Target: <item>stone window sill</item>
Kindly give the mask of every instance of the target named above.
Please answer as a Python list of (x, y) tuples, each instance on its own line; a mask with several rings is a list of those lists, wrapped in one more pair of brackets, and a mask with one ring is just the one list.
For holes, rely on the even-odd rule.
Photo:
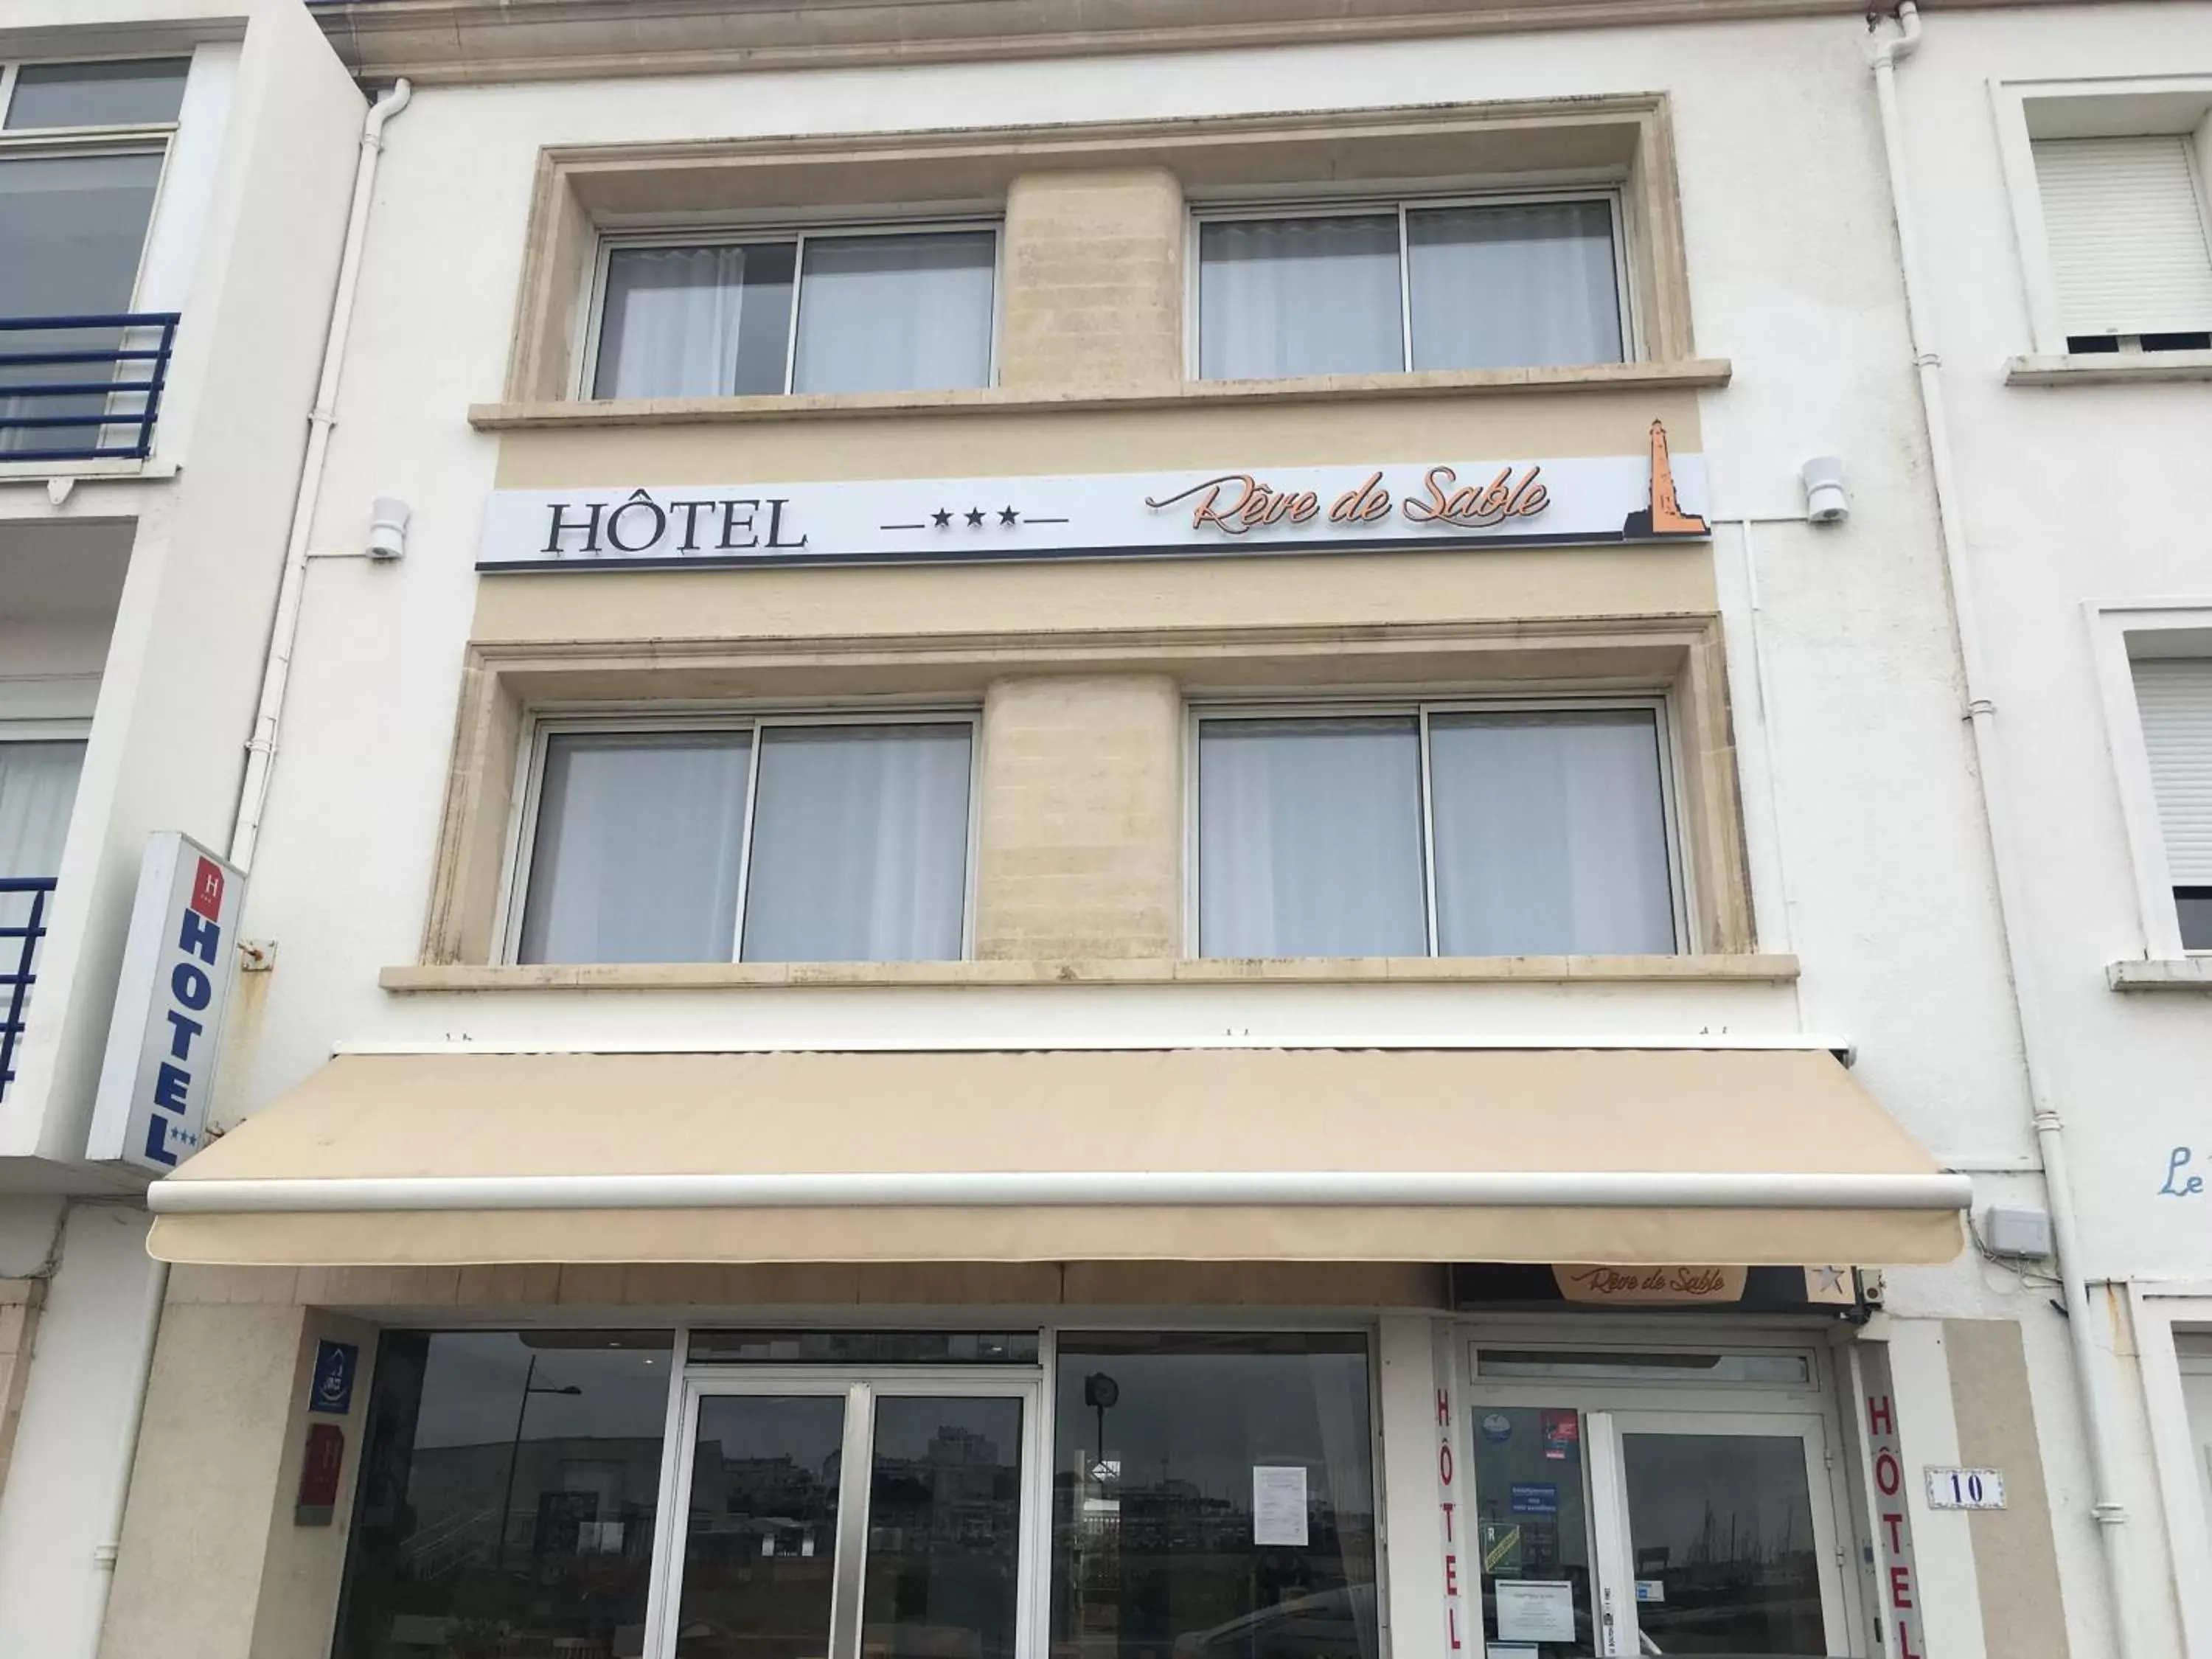
[(179, 469), (174, 462), (107, 459), (89, 460), (0, 461), (0, 483), (33, 483), (57, 480), (127, 480), (166, 481), (175, 477)]
[(1692, 956), (1553, 956), (1453, 958), (1396, 957), (861, 963), (532, 965), (432, 964), (386, 967), (379, 975), (381, 988), (394, 994), (574, 990), (702, 990), (787, 987), (848, 988), (1296, 983), (1787, 983), (1799, 976), (1798, 959), (1790, 954)]
[(2020, 356), (2007, 361), (2005, 377), (2007, 385), (2037, 386), (2089, 386), (2212, 380), (2212, 350), (2182, 350), (2135, 354), (2104, 353)]
[(477, 430), (495, 431), (881, 417), (916, 414), (1020, 414), (1303, 403), (1415, 399), (1446, 396), (1716, 387), (1728, 385), (1733, 368), (1727, 360), (1692, 359), (1672, 362), (1515, 369), (1321, 376), (1267, 380), (1188, 381), (1165, 387), (1116, 387), (1057, 392), (1000, 387), (946, 391), (471, 404), (469, 421)]
[(2111, 963), (2106, 969), (2108, 988), (2118, 993), (2169, 991), (2212, 993), (2212, 955), (2161, 959), (2135, 959)]

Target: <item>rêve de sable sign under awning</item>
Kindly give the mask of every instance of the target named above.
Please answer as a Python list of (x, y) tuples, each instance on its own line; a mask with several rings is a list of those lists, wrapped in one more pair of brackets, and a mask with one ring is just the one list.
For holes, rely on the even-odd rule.
[(535, 1262), (1018, 1261), (1064, 1260), (1937, 1263), (1958, 1253), (1967, 1179), (1945, 1174), (1826, 1051), (1212, 1049), (1097, 1052), (439, 1054), (343, 1056), (149, 1189), (153, 1254), (168, 1261), (234, 1265), (429, 1265)]

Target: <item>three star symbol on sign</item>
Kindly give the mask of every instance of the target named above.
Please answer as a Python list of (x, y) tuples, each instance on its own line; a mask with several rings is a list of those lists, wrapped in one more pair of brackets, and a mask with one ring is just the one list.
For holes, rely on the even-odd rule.
[[(997, 515), (1000, 525), (1007, 527), (1016, 527), (1021, 516), (1016, 508), (1008, 506), (999, 510)], [(988, 515), (986, 509), (972, 507), (962, 515), (969, 527), (981, 527)], [(932, 523), (938, 528), (949, 527), (955, 514), (952, 510), (939, 508), (930, 514)]]

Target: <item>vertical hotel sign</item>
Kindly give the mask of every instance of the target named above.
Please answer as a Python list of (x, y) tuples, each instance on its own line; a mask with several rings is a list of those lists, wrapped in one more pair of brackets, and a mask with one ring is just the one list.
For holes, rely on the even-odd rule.
[[(1460, 1575), (1467, 1522), (1462, 1500), (1464, 1486), (1456, 1466), (1456, 1396), (1450, 1327), (1440, 1324), (1432, 1334), (1432, 1357), (1435, 1402), (1435, 1449), (1438, 1518), (1443, 1553), (1443, 1618), (1448, 1654), (1464, 1652), (1471, 1640)], [(1471, 1643), (1478, 1653), (1483, 1644), (1480, 1623), (1472, 1629)], [(1473, 1570), (1480, 1572), (1479, 1560)]]
[(88, 1148), (90, 1158), (121, 1162), (161, 1175), (174, 1168), (203, 1144), (233, 974), (236, 927), (244, 897), (244, 874), (179, 833), (160, 831), (149, 839), (132, 908)]
[(1879, 1576), (1877, 1592), (1882, 1649), (1889, 1659), (1923, 1659), (1926, 1653), (1903, 1455), (1897, 1424), (1894, 1393), (1886, 1346), (1879, 1342), (1862, 1345), (1859, 1360), (1863, 1431), (1872, 1487), (1870, 1498)]

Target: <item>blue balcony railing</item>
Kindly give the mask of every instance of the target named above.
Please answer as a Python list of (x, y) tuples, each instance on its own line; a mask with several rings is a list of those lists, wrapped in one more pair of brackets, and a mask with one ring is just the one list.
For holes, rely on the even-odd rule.
[(15, 1076), (15, 1054), (24, 1030), (25, 1012), (33, 982), (40, 943), (46, 934), (46, 907), (57, 883), (53, 877), (0, 878), (0, 1097)]
[(179, 314), (150, 313), (40, 317), (0, 317), (0, 462), (146, 459), (150, 453)]

